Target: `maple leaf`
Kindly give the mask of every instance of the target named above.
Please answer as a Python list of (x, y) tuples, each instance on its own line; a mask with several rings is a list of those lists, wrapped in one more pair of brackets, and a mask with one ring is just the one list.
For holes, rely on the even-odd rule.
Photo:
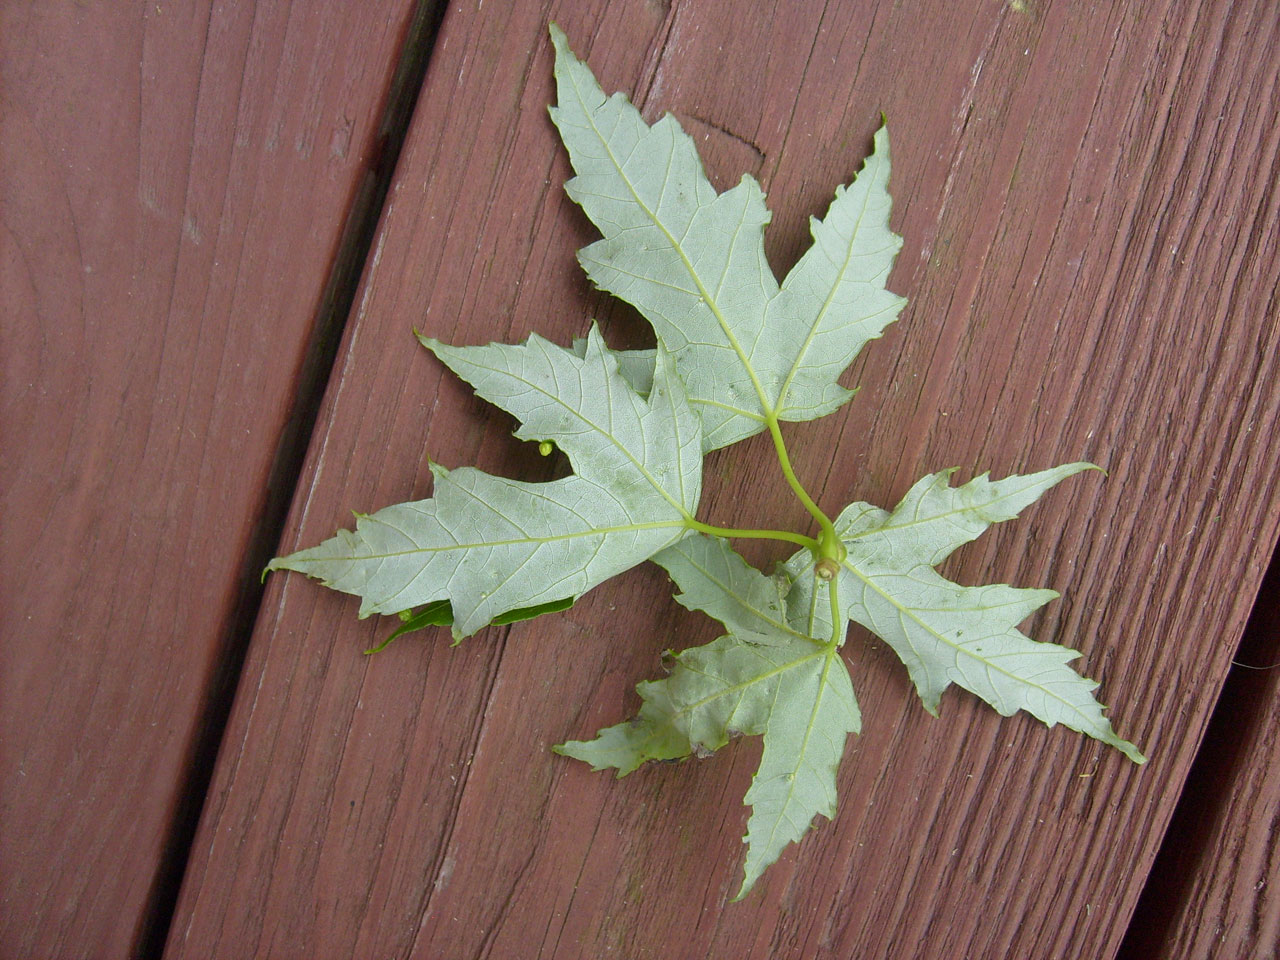
[[(1097, 467), (1077, 462), (1026, 476), (1015, 475), (992, 483), (985, 474), (957, 488), (948, 484), (949, 470), (924, 477), (914, 485), (891, 514), (861, 502), (848, 507), (835, 522), (849, 553), (840, 566), (838, 589), (844, 615), (880, 636), (903, 660), (927, 710), (936, 715), (942, 691), (953, 682), (982, 698), (1005, 716), (1023, 709), (1050, 726), (1060, 723), (1115, 747), (1139, 764), (1146, 760), (1133, 744), (1117, 735), (1090, 692), (1098, 685), (1065, 666), (1081, 654), (1056, 644), (1033, 641), (1015, 627), (1058, 594), (1053, 590), (1019, 589), (1003, 585), (964, 587), (943, 578), (932, 568), (994, 523), (1007, 520), (1066, 477)], [(797, 554), (786, 565), (793, 574), (805, 570), (809, 559)], [(794, 602), (803, 603), (803, 588)]]
[(864, 345), (897, 316), (906, 300), (885, 289), (885, 281), (902, 241), (889, 228), (889, 144), (884, 126), (875, 136), (874, 149), (852, 186), (839, 189), (825, 219), (811, 221), (814, 243), (779, 286), (765, 257), (762, 231), (771, 218), (758, 183), (747, 174), (733, 189), (718, 195), (705, 174), (693, 142), (669, 114), (650, 127), (623, 95), (606, 98), (589, 69), (572, 54), (564, 34), (553, 25), (558, 103), (551, 111), (576, 173), (565, 188), (605, 237), (579, 252), (579, 260), (594, 283), (636, 306), (674, 357), (704, 426), (704, 444), (709, 451), (766, 429), (768, 418), (802, 422), (831, 413), (853, 395), (835, 381)]
[(670, 677), (637, 686), (644, 704), (635, 719), (600, 731), (594, 741), (571, 741), (553, 749), (592, 764), (595, 769), (616, 768), (621, 777), (647, 761), (709, 754), (739, 734), (764, 736), (762, 759), (744, 800), (752, 809), (744, 839), (748, 847), (742, 884), (736, 898), (740, 899), (788, 844), (800, 840), (817, 814), (833, 818), (836, 804), (835, 776), (847, 734), (860, 731), (861, 719), (849, 676), (835, 643), (813, 636), (817, 605), (787, 604), (778, 594), (778, 583), (751, 567), (722, 539), (698, 536), (684, 540), (653, 557), (681, 588), (680, 603), (719, 619), (730, 633), (709, 644), (678, 653)]
[(579, 355), (533, 334), (525, 344), (452, 347), (425, 338), (422, 342), (484, 397), (522, 421), (517, 438), (555, 441), (566, 453), (576, 473), (544, 484), (508, 480), (469, 467), (450, 471), (432, 464), (436, 488), (432, 499), (395, 505), (359, 518), (355, 532), (344, 531), (316, 547), (274, 560), (267, 569), (289, 569), (322, 579), (328, 586), (362, 597), (361, 614), (392, 613), (446, 599), (450, 602), (455, 638), (468, 637), (501, 613), (575, 598), (597, 584), (637, 564), (685, 534), (700, 497), (702, 456), (700, 429), (667, 353), (658, 349), (651, 391), (642, 398), (619, 372), (617, 360), (594, 328)]
[[(386, 507), (316, 547), (272, 561), (268, 569), (295, 569), (362, 598), (361, 614), (398, 613), (403, 623), (386, 642), (424, 627), (450, 625), (457, 640), (489, 624), (510, 623), (566, 608), (600, 582), (651, 557), (681, 588), (676, 600), (719, 621), (727, 631), (715, 641), (674, 654), (670, 676), (637, 686), (642, 703), (636, 717), (554, 750), (626, 776), (647, 762), (709, 755), (739, 735), (762, 736), (761, 762), (744, 800), (751, 807), (739, 899), (816, 818), (835, 816), (837, 770), (848, 734), (860, 731), (861, 717), (841, 650), (851, 619), (882, 637), (902, 658), (927, 711), (937, 714), (942, 692), (954, 682), (1007, 714), (1023, 709), (1050, 726), (1061, 723), (1145, 762), (1137, 748), (1115, 732), (1092, 693), (1097, 685), (1068, 667), (1078, 652), (1023, 636), (1017, 626), (1057, 593), (1002, 585), (961, 586), (933, 568), (994, 523), (1009, 520), (1053, 485), (1092, 466), (1081, 462), (993, 482), (985, 475), (953, 488), (948, 470), (922, 478), (891, 513), (866, 503), (851, 504), (832, 522), (803, 487), (790, 461), (779, 424), (827, 416), (853, 395), (837, 381), (866, 342), (879, 336), (906, 303), (884, 285), (902, 240), (889, 229), (889, 144), (882, 126), (854, 183), (837, 189), (825, 219), (811, 221), (813, 244), (779, 284), (763, 255), (763, 230), (770, 217), (758, 184), (749, 176), (721, 195), (708, 182), (692, 142), (669, 114), (650, 127), (622, 95), (607, 97), (553, 24), (558, 101), (551, 111), (577, 174), (565, 187), (604, 236), (578, 254), (592, 281), (635, 305), (656, 331), (655, 350), (611, 351), (595, 328), (565, 349), (534, 335), (523, 344), (452, 347), (422, 336), (421, 342), (484, 397), (521, 421), (516, 437), (562, 447), (575, 473), (558, 481), (530, 483), (432, 464), (436, 485), (432, 499)], [(819, 534), (717, 527), (698, 520), (703, 454), (768, 430), (783, 478), (820, 528)], [(725, 537), (772, 538), (802, 547), (771, 578), (748, 565)]]
[[(801, 839), (815, 815), (835, 816), (835, 775), (847, 734), (859, 732), (860, 717), (847, 671), (837, 653), (851, 618), (881, 636), (905, 661), (927, 709), (936, 716), (940, 692), (953, 681), (1008, 715), (1023, 708), (1051, 727), (1058, 722), (1114, 746), (1138, 764), (1146, 760), (1133, 744), (1117, 736), (1090, 693), (1097, 685), (1065, 666), (1080, 654), (1058, 645), (1032, 641), (1014, 627), (1057, 593), (1047, 590), (1018, 590), (1002, 585), (963, 587), (946, 580), (931, 569), (959, 546), (979, 536), (991, 523), (1010, 519), (1057, 482), (1093, 466), (1079, 463), (993, 482), (983, 475), (956, 489), (948, 485), (949, 470), (919, 480), (891, 514), (862, 502), (849, 506), (836, 521), (849, 553), (833, 583), (815, 577), (810, 551), (799, 551), (783, 567), (783, 577), (768, 578), (748, 565), (723, 539), (690, 537), (653, 556), (684, 592), (676, 599), (721, 621), (731, 633), (710, 644), (679, 653), (670, 678), (637, 686), (643, 705), (635, 719), (600, 731), (593, 741), (569, 741), (556, 751), (624, 775), (650, 760), (666, 760), (715, 751), (736, 733), (764, 736), (762, 762), (744, 799), (752, 807), (740, 899), (789, 843)], [(827, 601), (835, 590), (839, 621)]]

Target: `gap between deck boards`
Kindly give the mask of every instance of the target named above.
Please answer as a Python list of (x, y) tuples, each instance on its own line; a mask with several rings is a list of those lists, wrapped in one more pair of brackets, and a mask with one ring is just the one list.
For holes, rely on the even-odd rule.
[(1255, 737), (1280, 683), (1280, 543), (1276, 546), (1228, 674), (1191, 767), (1119, 949), (1116, 960), (1140, 960), (1167, 956), (1179, 933), (1180, 912), (1195, 895), (1197, 875), (1221, 853), (1211, 847), (1224, 808), (1230, 804), (1232, 788), (1240, 782), (1244, 765), (1250, 761), (1246, 747)]
[(137, 956), (146, 960), (162, 958), (192, 847), (264, 593), (260, 573), (276, 551), (316, 423), (319, 410), (375, 235), (447, 4), (446, 0), (418, 0), (401, 48), (378, 127), (377, 148), (352, 201), (314, 323), (288, 422), (279, 437), (268, 484), (268, 495), (240, 571), (240, 598), (221, 645), (222, 655), (209, 680), (203, 714), (155, 878), (145, 906)]

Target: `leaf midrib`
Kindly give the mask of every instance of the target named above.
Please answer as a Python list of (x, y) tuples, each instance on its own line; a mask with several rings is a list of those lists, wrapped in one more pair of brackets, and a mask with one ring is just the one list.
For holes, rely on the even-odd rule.
[[(981, 517), (978, 506), (969, 505), (932, 514), (925, 517), (917, 517), (908, 521), (897, 523), (889, 522), (853, 539), (858, 540), (883, 531), (898, 530), (947, 518), (959, 514), (974, 513), (989, 526), (996, 522), (1003, 522), (1003, 518), (994, 521)], [(983, 506), (998, 504), (1022, 493), (1035, 484), (1029, 484), (1025, 487), (1006, 493), (985, 502)], [(963, 486), (949, 489), (962, 490)]]
[(795, 637), (815, 642), (819, 642), (814, 638), (796, 630), (788, 624), (767, 615), (748, 603), (742, 596), (714, 574), (706, 567), (687, 554), (678, 550), (678, 545), (674, 548), (697, 570), (722, 591), (725, 595), (738, 602), (749, 612), (770, 625)]
[[(757, 395), (766, 422), (775, 417), (775, 410), (768, 401), (759, 378), (716, 301), (693, 266), (680, 243), (639, 195), (614, 153), (611, 145), (596, 125), (593, 111), (588, 108), (577, 79), (573, 72), (569, 70), (569, 78), (572, 83), (584, 116), (615, 168), (619, 177), (639, 207), (667, 240), (680, 259), (698, 289), (699, 296), (711, 311), (722, 331), (750, 378)], [(664, 191), (668, 178), (664, 178)]]
[[(825, 647), (821, 647), (812, 652), (774, 667), (748, 679), (724, 688), (672, 713), (672, 717), (682, 717), (716, 700), (740, 691), (744, 691), (757, 684), (796, 668), (816, 658), (825, 654)], [(713, 676), (685, 664), (685, 670), (704, 676)], [(803, 637), (813, 643), (818, 644), (813, 638)], [(775, 647), (762, 647), (760, 649), (779, 649)]]
[[(934, 637), (938, 642), (1004, 676), (1017, 683), (1034, 689), (1059, 702), (1072, 713), (1083, 718), (1088, 729), (1095, 729), (1096, 721), (1082, 712), (1079, 707), (1051, 689), (1017, 675), (955, 642), (916, 615), (913, 609), (902, 604), (890, 593), (880, 588), (870, 576), (864, 574), (847, 558), (842, 564), (866, 586), (886, 600), (902, 615), (916, 623), (928, 634)], [(907, 635), (906, 640), (913, 653), (923, 664), (925, 660)]]
[[(562, 398), (521, 375), (509, 370), (504, 370), (475, 360), (467, 359), (467, 363), (474, 367), (511, 378), (550, 399), (593, 430), (606, 438), (641, 474), (653, 488), (658, 493), (687, 520), (692, 519), (692, 515), (682, 502), (672, 497), (642, 463), (610, 432), (580, 411), (566, 403)], [(676, 462), (680, 460), (680, 437), (677, 423), (673, 423), (672, 438), (676, 446)], [(685, 494), (683, 470), (678, 470), (682, 498)], [(638, 421), (641, 431), (644, 431), (643, 416)], [(606, 390), (606, 397), (612, 405), (612, 394)], [(647, 409), (652, 410), (648, 402), (641, 399)], [(579, 476), (591, 477), (579, 472)]]
[[(354, 561), (389, 559), (427, 553), (434, 553), (459, 550), (500, 547), (520, 544), (535, 543), (539, 544), (565, 540), (640, 530), (687, 527), (683, 520), (671, 520), (596, 528), (563, 534), (540, 537), (528, 537), (473, 543), (456, 543), (438, 547), (422, 546), (407, 550), (376, 554), (362, 554), (348, 558)], [(300, 563), (331, 563), (334, 558), (323, 557), (296, 561)]]
[(805, 765), (808, 744), (818, 724), (817, 719), (823, 700), (828, 688), (828, 677), (837, 652), (837, 645), (833, 642), (825, 645), (823, 650), (814, 655), (824, 656), (825, 660), (818, 679), (818, 688), (800, 746), (796, 752), (794, 764), (790, 767), (787, 791), (777, 816), (772, 819), (769, 836), (764, 848), (765, 852), (772, 848), (783, 814), (789, 807), (793, 799), (801, 767)]
[[(853, 257), (853, 247), (875, 185), (874, 179), (866, 190), (845, 251), (845, 258), (827, 295), (780, 389), (777, 402), (777, 409), (782, 410), (785, 406), (785, 401), (791, 385), (834, 299), (835, 292), (839, 287)], [(816, 250), (818, 241), (814, 236), (812, 250)], [(781, 288), (774, 299), (783, 294)], [(880, 164), (876, 163), (878, 175)], [(782, 287), (786, 287), (785, 280)]]

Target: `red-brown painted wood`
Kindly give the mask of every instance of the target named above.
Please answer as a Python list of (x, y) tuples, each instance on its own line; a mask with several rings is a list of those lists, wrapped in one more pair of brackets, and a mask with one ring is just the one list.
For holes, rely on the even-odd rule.
[(380, 149), (382, 118), (398, 55), (415, 12), (412, 0), (365, 3), (83, 3), (43, 0), (4, 4), (0, 30), (0, 166), (4, 180), (0, 253), (5, 369), (0, 397), (5, 436), (0, 516), (4, 621), (0, 671), (0, 955), (7, 957), (122, 957), (140, 949), (148, 911), (208, 707), (206, 699), (231, 642), (232, 620), (252, 572), (245, 567), (268, 496), (268, 478), (299, 387), (298, 376), (351, 208)]
[(1120, 955), (1123, 960), (1193, 960), (1200, 957), (1271, 957), (1280, 952), (1280, 865), (1277, 861), (1277, 833), (1280, 829), (1280, 551), (1273, 560), (1200, 751), (1131, 924)]
[[(552, 97), (545, 21), (557, 18), (609, 88), (630, 91), (651, 118), (668, 108), (688, 122), (720, 187), (750, 169), (771, 193), (770, 257), (784, 270), (806, 244), (806, 221), (857, 168), (883, 109), (891, 120), (897, 225), (907, 242), (891, 282), (913, 305), (849, 376), (863, 391), (846, 412), (788, 431), (798, 471), (832, 511), (855, 497), (891, 504), (920, 473), (951, 465), (1003, 474), (1085, 457), (1111, 472), (1077, 478), (946, 567), (958, 580), (1052, 585), (1066, 595), (1029, 624), (1034, 635), (1078, 647), (1124, 732), (1153, 755), (1142, 770), (1088, 739), (994, 712), (957, 691), (944, 696), (940, 721), (925, 715), (889, 650), (855, 631), (846, 649), (866, 721), (840, 769), (841, 811), (771, 870), (746, 902), (725, 906), (738, 881), (746, 789), (759, 745), (740, 741), (710, 760), (646, 769), (620, 782), (548, 753), (551, 742), (589, 734), (635, 710), (634, 683), (657, 673), (660, 650), (714, 637), (710, 623), (674, 608), (660, 573), (645, 567), (588, 595), (570, 612), (482, 634), (451, 650), (445, 636), (403, 641), (371, 660), (358, 653), (389, 626), (354, 620), (356, 603), (297, 577), (272, 577), (168, 947), (171, 956), (656, 957), (1107, 957), (1115, 952), (1225, 674), (1280, 523), (1274, 455), (1280, 406), (1276, 109), (1280, 12), (1270, 1), (1138, 4), (598, 3), (451, 6), (296, 502), (285, 548), (316, 542), (359, 511), (430, 493), (426, 458), (538, 478), (552, 468), (508, 437), (511, 421), (474, 400), (411, 340), (411, 325), (457, 343), (518, 339), (534, 328), (565, 342), (597, 315), (615, 345), (643, 339), (636, 316), (588, 289), (571, 255), (593, 232), (560, 190), (568, 168), (543, 109)], [(714, 455), (703, 512), (710, 519), (804, 526), (761, 441)]]

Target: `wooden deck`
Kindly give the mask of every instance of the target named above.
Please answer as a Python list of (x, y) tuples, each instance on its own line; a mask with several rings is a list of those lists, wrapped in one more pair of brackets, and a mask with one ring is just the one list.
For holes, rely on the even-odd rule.
[[(404, 0), (107, 4), (30, 0), (0, 7), (0, 302), (3, 306), (0, 730), (0, 957), (782, 958), (1247, 958), (1280, 952), (1280, 558), (1280, 158), (1280, 6), (1270, 0), (1139, 3), (603, 0), (555, 3)], [(324, 538), (359, 511), (430, 493), (427, 457), (537, 480), (550, 468), (411, 338), (413, 326), (451, 342), (576, 337), (595, 316), (615, 346), (644, 342), (640, 318), (589, 287), (572, 256), (594, 233), (561, 189), (569, 168), (548, 118), (552, 18), (609, 88), (625, 90), (651, 119), (669, 109), (696, 138), (717, 187), (751, 171), (770, 193), (769, 257), (781, 272), (807, 244), (807, 220), (859, 166), (883, 110), (894, 135), (895, 228), (907, 239), (890, 284), (912, 302), (853, 369), (862, 393), (841, 413), (787, 433), (798, 472), (832, 509), (857, 498), (892, 504), (920, 474), (948, 466), (1000, 474), (1090, 458), (1109, 472), (1076, 478), (945, 566), (954, 579), (1052, 586), (1064, 595), (1029, 622), (1032, 635), (1078, 647), (1120, 729), (1153, 758), (1143, 769), (1087, 739), (947, 693), (939, 720), (926, 715), (891, 651), (857, 631), (844, 647), (866, 722), (840, 767), (840, 808), (735, 905), (747, 787), (760, 747), (740, 741), (708, 760), (642, 770), (621, 782), (549, 753), (549, 745), (626, 717), (664, 649), (712, 639), (707, 624), (672, 604), (662, 572), (648, 565), (587, 595), (569, 612), (483, 632), (452, 650), (444, 635), (402, 641), (372, 659), (361, 654), (388, 626), (355, 618), (356, 602), (292, 575), (256, 582), (266, 557)], [(713, 455), (702, 514), (806, 526), (755, 440)]]

